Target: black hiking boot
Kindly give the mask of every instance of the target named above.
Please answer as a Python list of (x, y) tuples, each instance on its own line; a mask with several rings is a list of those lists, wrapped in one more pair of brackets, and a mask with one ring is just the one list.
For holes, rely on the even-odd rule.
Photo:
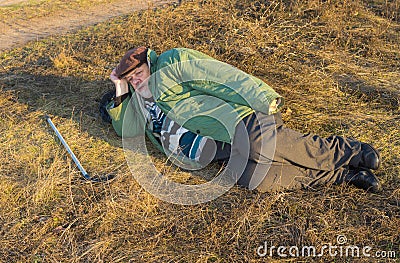
[(379, 169), (380, 163), (380, 155), (378, 151), (373, 147), (370, 145), (366, 143), (362, 143), (361, 146), (361, 153), (362, 155), (361, 160), (359, 164), (359, 167), (375, 170)]
[(363, 189), (369, 192), (376, 192), (380, 190), (381, 186), (378, 179), (370, 170), (366, 169), (358, 169), (354, 170), (349, 170), (348, 174), (345, 176), (344, 180), (345, 182), (354, 186), (358, 188)]

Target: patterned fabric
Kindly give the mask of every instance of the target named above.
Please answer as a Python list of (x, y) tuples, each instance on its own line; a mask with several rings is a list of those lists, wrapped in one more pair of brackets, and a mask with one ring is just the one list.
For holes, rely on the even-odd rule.
[(148, 99), (146, 99), (144, 100), (145, 104), (145, 108), (149, 111), (153, 125), (153, 132), (159, 134), (161, 134), (161, 130), (163, 125), (164, 120), (166, 116), (156, 104), (154, 101), (155, 100)]
[(201, 153), (208, 140), (207, 138), (196, 134), (186, 129), (167, 117), (156, 104), (153, 99), (145, 99), (145, 107), (149, 112), (151, 117), (151, 121), (153, 125), (153, 132), (161, 136), (161, 142), (164, 148), (170, 151), (175, 154), (183, 154), (187, 157), (195, 161), (199, 161)]

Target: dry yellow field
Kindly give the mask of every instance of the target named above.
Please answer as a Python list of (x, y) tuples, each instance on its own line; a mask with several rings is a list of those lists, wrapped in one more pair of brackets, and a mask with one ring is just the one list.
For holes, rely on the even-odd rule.
[[(179, 4), (136, 12), (66, 34), (49, 37), (0, 53), (0, 262), (299, 262), (396, 262), (400, 256), (400, 7), (399, 1), (360, 0), (344, 1), (267, 1), (212, 0), (208, 1), (183, 1)], [(126, 163), (121, 140), (99, 117), (98, 102), (102, 95), (114, 86), (107, 77), (127, 48), (145, 44), (159, 53), (175, 47), (184, 47), (196, 49), (237, 67), (262, 79), (285, 97), (286, 104), (282, 111), (287, 126), (297, 130), (327, 136), (335, 134), (352, 137), (372, 144), (380, 150), (383, 162), (377, 173), (384, 189), (375, 195), (347, 186), (334, 186), (311, 191), (302, 191), (261, 194), (236, 187), (213, 201), (193, 206), (174, 205), (160, 200), (143, 190), (133, 177)], [(219, 169), (214, 166), (194, 172), (183, 171), (171, 165), (162, 154), (149, 145), (151, 157), (157, 168), (179, 180), (196, 182), (214, 175)], [(86, 182), (44, 119), (44, 115), (49, 115), (86, 169), (94, 175), (114, 173), (117, 178), (105, 183)], [(318, 252), (326, 243), (340, 247), (357, 246), (360, 250), (360, 258), (343, 253), (298, 257), (289, 253), (289, 247), (315, 246)], [(264, 247), (276, 246), (272, 256), (260, 254)], [(287, 248), (285, 257), (276, 250), (279, 246)], [(361, 253), (361, 249), (367, 247), (369, 256)], [(12, 17), (2, 16), (5, 22)], [(339, 237), (347, 239), (339, 244)]]

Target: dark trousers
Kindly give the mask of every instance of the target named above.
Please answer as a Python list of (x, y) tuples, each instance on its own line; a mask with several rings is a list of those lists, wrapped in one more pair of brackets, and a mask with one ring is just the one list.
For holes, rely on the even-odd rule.
[[(243, 119), (244, 129), (237, 129), (232, 145), (217, 143), (217, 150), (214, 161), (225, 161), (232, 157), (238, 160), (232, 163), (245, 164), (245, 168), (238, 181), (239, 185), (264, 192), (305, 188), (312, 188), (323, 185), (342, 183), (350, 167), (356, 167), (361, 158), (361, 142), (339, 136), (333, 136), (326, 138), (310, 134), (303, 134), (285, 127), (282, 121), (280, 113), (269, 115), (257, 112)], [(230, 167), (234, 170), (241, 167)]]

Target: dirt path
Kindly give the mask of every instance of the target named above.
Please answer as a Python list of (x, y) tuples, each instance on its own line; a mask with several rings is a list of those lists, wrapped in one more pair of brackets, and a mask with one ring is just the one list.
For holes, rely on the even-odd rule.
[[(46, 17), (39, 17), (28, 19), (11, 19), (6, 22), (0, 20), (0, 51), (23, 45), (32, 40), (37, 40), (50, 35), (63, 34), (77, 29), (81, 27), (104, 21), (113, 17), (129, 13), (138, 10), (169, 3), (178, 2), (173, 0), (115, 0), (112, 4), (108, 3), (91, 7), (84, 10), (65, 9), (57, 11)], [(0, 1), (0, 6), (23, 2), (23, 0), (7, 0), (5, 1)]]
[(26, 1), (27, 0), (0, 0), (0, 6), (4, 6), (8, 5), (15, 4)]

